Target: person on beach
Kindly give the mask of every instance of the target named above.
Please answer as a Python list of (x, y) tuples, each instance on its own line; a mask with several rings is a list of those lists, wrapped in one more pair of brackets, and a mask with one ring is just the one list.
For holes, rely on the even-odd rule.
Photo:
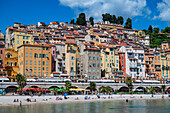
[(15, 98), (13, 102), (16, 102), (16, 100)]
[(22, 106), (22, 102), (20, 100), (20, 108)]

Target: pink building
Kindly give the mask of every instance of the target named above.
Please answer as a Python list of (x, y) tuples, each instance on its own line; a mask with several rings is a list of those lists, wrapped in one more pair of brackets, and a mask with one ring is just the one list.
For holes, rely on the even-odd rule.
[(5, 44), (0, 44), (0, 77), (3, 77), (7, 76), (7, 71), (5, 69)]

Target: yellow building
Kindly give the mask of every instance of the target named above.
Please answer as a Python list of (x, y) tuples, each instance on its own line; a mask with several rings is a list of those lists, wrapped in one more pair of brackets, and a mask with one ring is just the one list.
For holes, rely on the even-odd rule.
[(18, 52), (14, 50), (14, 48), (10, 49), (5, 49), (5, 67), (7, 71), (8, 76), (11, 82), (15, 81), (15, 76), (19, 73), (18, 58)]
[(144, 31), (140, 30), (139, 30), (135, 32), (135, 34), (141, 37), (145, 37), (146, 36)]
[(114, 49), (113, 47), (101, 46), (101, 44), (99, 45), (101, 49), (101, 70), (105, 72), (105, 77), (113, 79), (111, 78), (114, 78), (115, 74), (112, 74), (115, 72), (119, 70), (119, 55), (115, 53)]
[(18, 57), (19, 69), (19, 73), (28, 77), (30, 76), (33, 77), (37, 76), (40, 77), (50, 77), (51, 71), (52, 56), (51, 53), (51, 46), (47, 44), (46, 45), (32, 44), (25, 44), (18, 47)]
[(12, 34), (12, 44), (11, 42), (12, 46), (13, 48), (14, 46), (14, 50), (17, 51), (17, 47), (18, 47), (26, 43), (31, 44), (35, 43), (34, 42), (33, 35), (23, 31), (22, 32), (20, 31), (14, 31)]
[(161, 53), (161, 62), (162, 72), (161, 70), (162, 78), (165, 79), (170, 79), (170, 50), (162, 52)]

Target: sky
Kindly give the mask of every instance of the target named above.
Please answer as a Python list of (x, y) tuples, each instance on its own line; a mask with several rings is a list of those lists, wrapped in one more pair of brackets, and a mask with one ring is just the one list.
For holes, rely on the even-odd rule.
[(23, 24), (25, 25), (32, 24), (36, 24), (39, 22), (44, 22), (48, 25), (51, 21), (66, 22), (70, 22), (72, 18), (76, 19), (81, 12), (85, 13), (87, 18), (92, 17), (90, 16), (94, 17), (94, 21), (97, 22), (102, 22), (102, 14), (105, 13), (109, 13), (113, 15), (113, 14), (117, 16), (123, 16), (124, 18), (124, 22), (125, 24), (127, 17), (131, 18), (133, 23), (132, 24), (133, 28), (138, 30), (141, 29), (148, 29), (149, 25), (151, 25), (154, 27), (159, 27), (160, 29), (164, 29), (165, 27), (170, 26), (170, 0), (0, 0), (0, 28), (3, 34), (4, 33), (5, 33), (6, 28), (10, 26), (13, 26), (14, 22), (18, 22)]

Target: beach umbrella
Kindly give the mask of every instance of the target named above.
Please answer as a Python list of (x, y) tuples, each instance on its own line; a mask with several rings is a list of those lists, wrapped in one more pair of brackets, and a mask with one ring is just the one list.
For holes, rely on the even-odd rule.
[(69, 93), (65, 93), (64, 96), (67, 96), (68, 94)]

